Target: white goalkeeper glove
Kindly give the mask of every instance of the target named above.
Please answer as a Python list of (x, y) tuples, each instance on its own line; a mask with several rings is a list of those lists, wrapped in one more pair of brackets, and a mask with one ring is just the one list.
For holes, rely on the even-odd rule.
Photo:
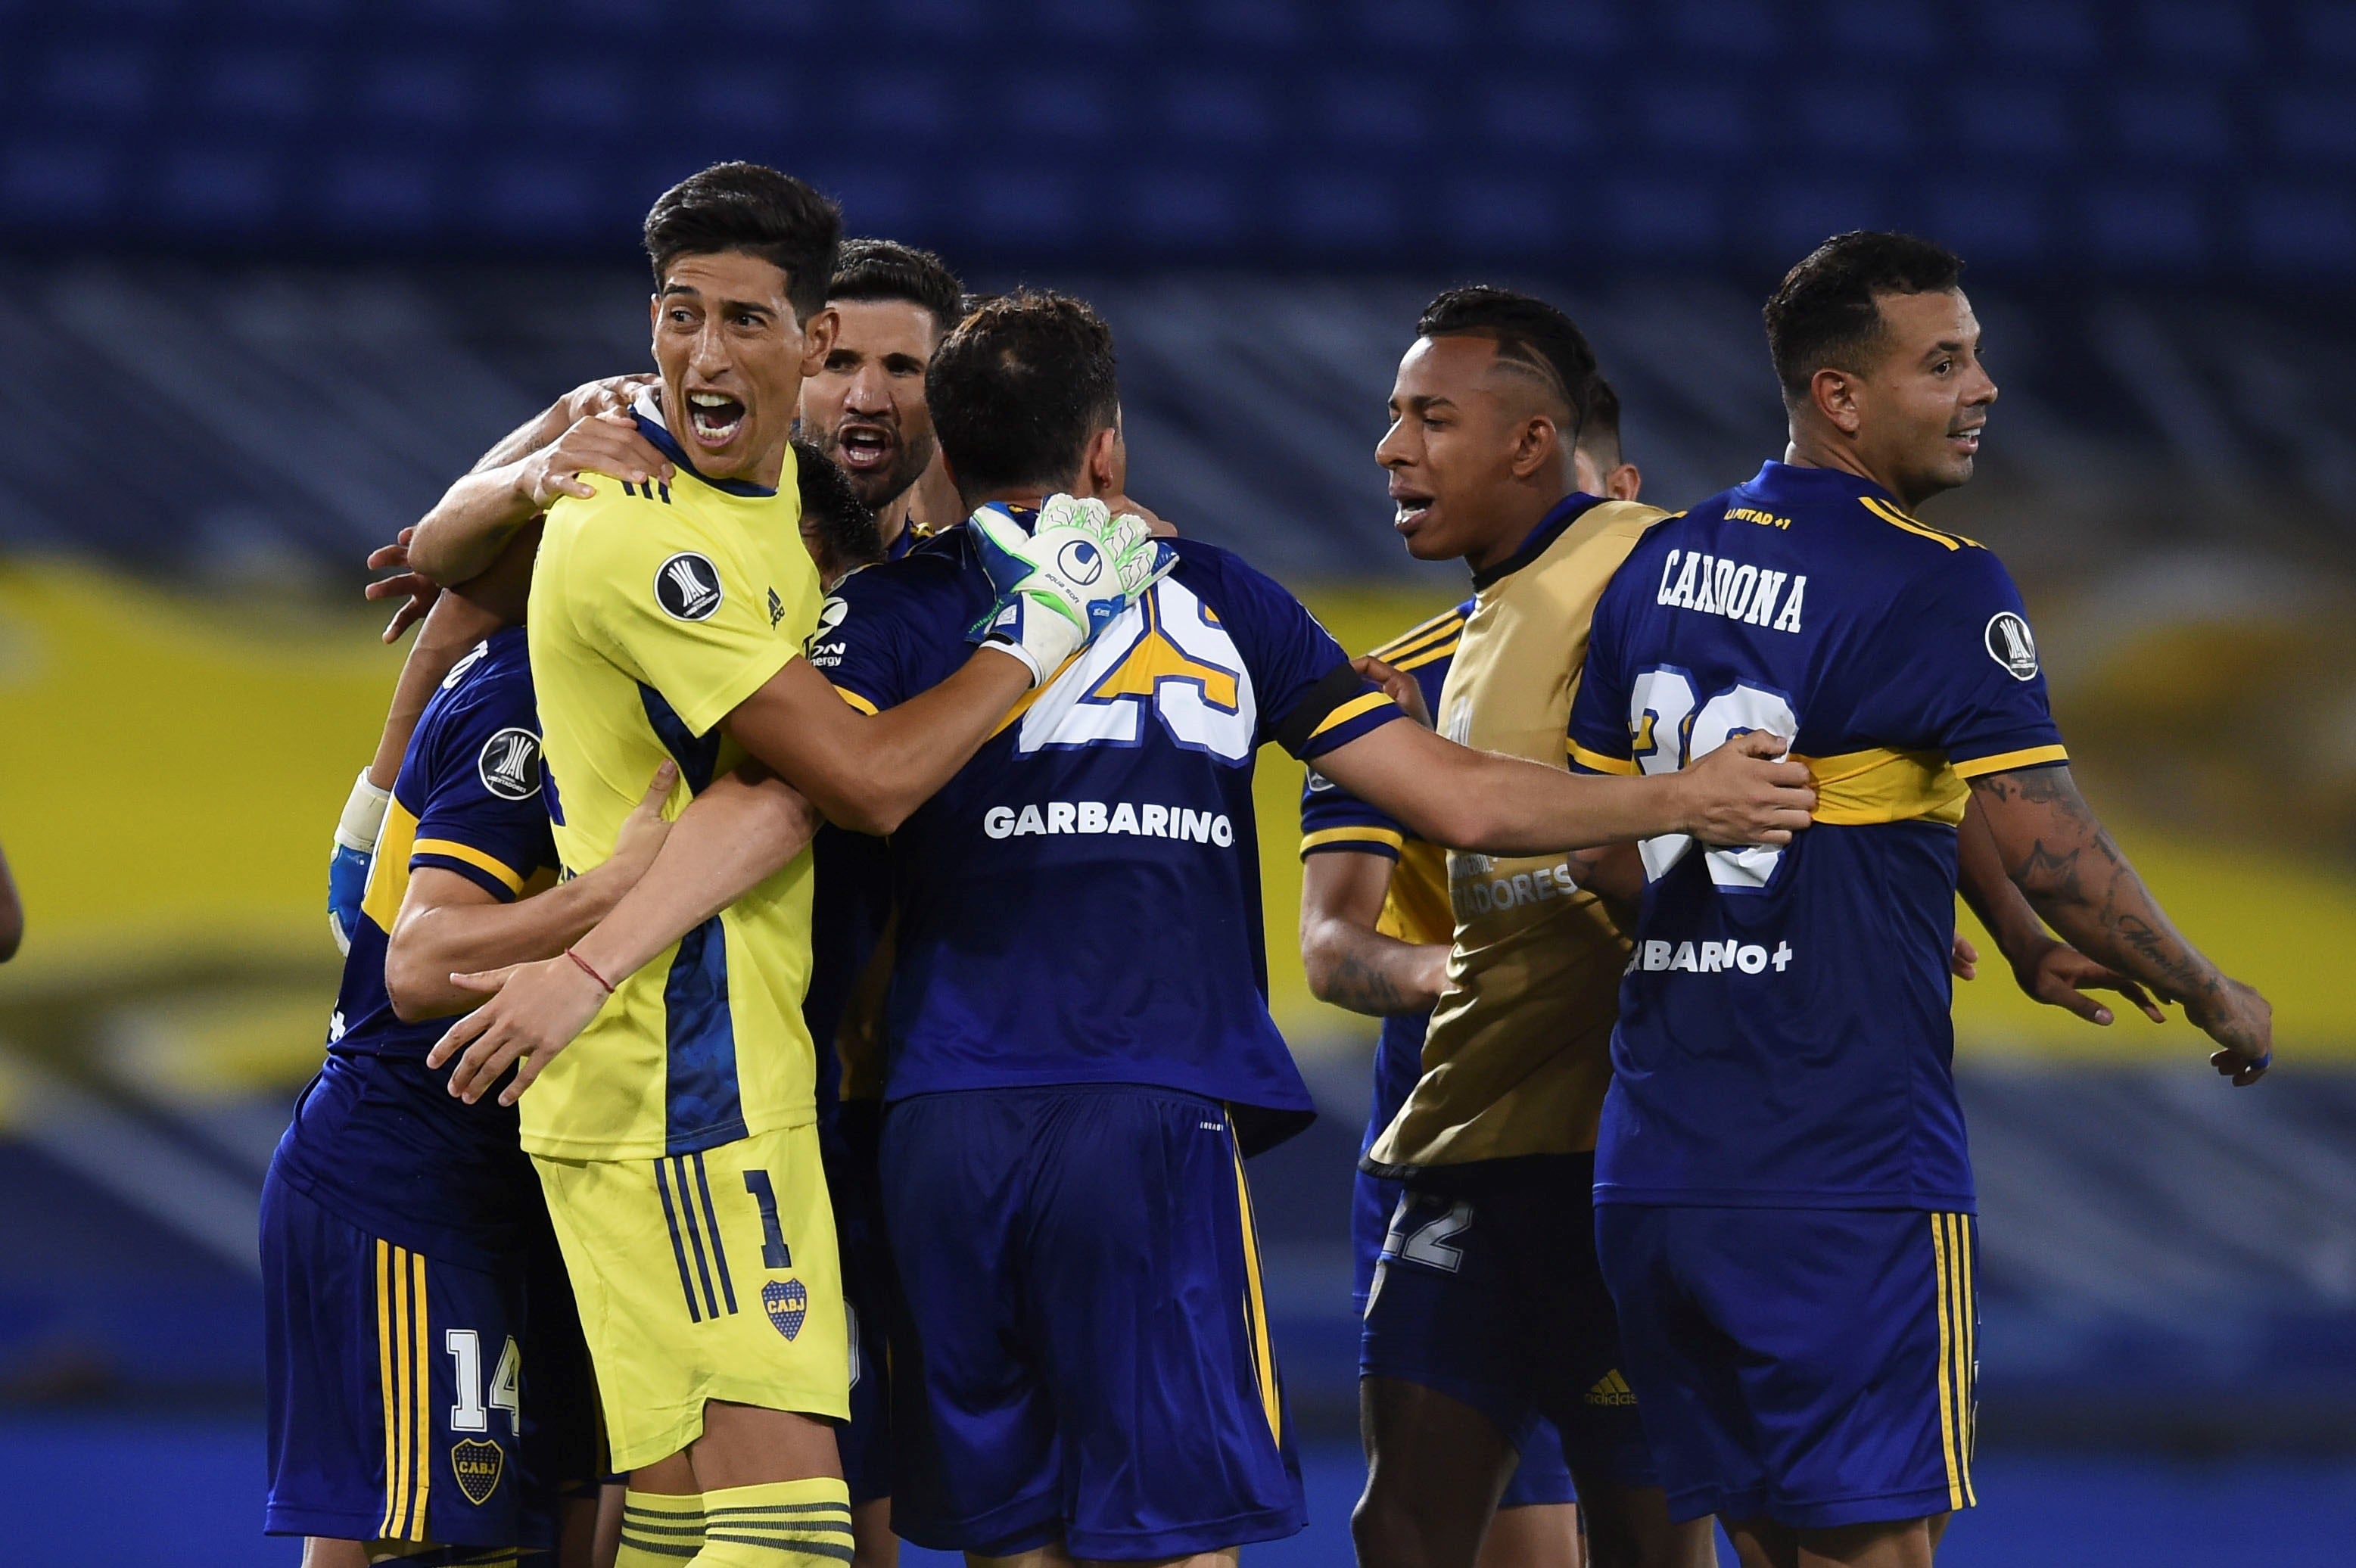
[(1057, 495), (1047, 498), (1026, 526), (1011, 507), (994, 502), (977, 510), (968, 521), (998, 599), (969, 635), (1017, 657), (1029, 668), (1033, 688), (1044, 681), (1177, 563), (1176, 550), (1151, 534), (1145, 520), (1130, 514), (1113, 515), (1103, 501)]
[(336, 827), (329, 870), (327, 907), (331, 934), (339, 953), (348, 954), (359, 917), (370, 866), (391, 795), (371, 784), (365, 769), (359, 776)]

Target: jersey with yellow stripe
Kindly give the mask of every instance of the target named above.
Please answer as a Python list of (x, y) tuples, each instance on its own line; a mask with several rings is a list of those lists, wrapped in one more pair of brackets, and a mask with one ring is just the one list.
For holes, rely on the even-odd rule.
[[(677, 468), (671, 482), (641, 486), (586, 475), (594, 497), (560, 499), (549, 514), (530, 596), (530, 659), (542, 717), (555, 842), (564, 867), (575, 874), (603, 862), (662, 760), (677, 761), (681, 780), (667, 810), (671, 814), (745, 757), (721, 728), (723, 719), (803, 650), (816, 627), (821, 594), (800, 534), (792, 454), (776, 489), (701, 476), (661, 423), (638, 411), (639, 429)], [(629, 1160), (691, 1152), (813, 1119), (813, 1055), (801, 1008), (810, 973), (810, 857), (804, 853), (622, 982), (572, 1049), (551, 1063), (520, 1103), (524, 1147), (539, 1156)]]
[[(1194, 539), (1176, 539), (1177, 567), (1022, 704), (969, 763), (891, 838), (892, 882), (898, 925), (885, 1022), (887, 1100), (947, 1090), (1115, 1083), (1168, 1087), (1236, 1106), (1239, 1135), (1253, 1150), (1307, 1122), (1312, 1104), (1269, 1011), (1251, 777), (1258, 747), (1270, 741), (1308, 761), (1402, 717), (1291, 594), (1229, 552)], [(949, 529), (905, 558), (855, 572), (837, 589), (814, 659), (853, 704), (879, 709), (906, 700), (953, 673), (971, 653), (968, 632), (992, 603), (992, 587), (963, 528)]]
[(1768, 463), (1755, 478), (1649, 533), (1602, 598), (1569, 730), (1574, 762), (1595, 771), (1666, 773), (1748, 730), (1786, 734), (1819, 780), (1818, 821), (1786, 848), (1715, 848), (1675, 835), (1641, 845), (1647, 881), (1613, 1044), (1614, 1078), (1598, 1141), (1597, 1201), (1971, 1211), (1974, 1198), (1964, 1125), (1953, 1082), (1949, 960), (1956, 878), (1956, 836), (1968, 777), (2065, 762), (2021, 598), (1992, 551), (1914, 519), (1879, 486), (1844, 472)]
[(384, 983), (388, 939), (415, 870), (431, 867), (462, 875), (503, 902), (541, 883), (555, 859), (541, 791), (541, 748), (523, 629), (503, 629), (461, 659), (423, 709), (397, 776), (329, 1028), (327, 1064), (303, 1099), (278, 1156), (281, 1175), (346, 1222), (404, 1247), (487, 1268), (499, 1265), (540, 1206), (518, 1143), (517, 1115), (488, 1097), (474, 1106), (454, 1099), (423, 1060), (453, 1020), (446, 1018), (404, 1022), (393, 1011)]

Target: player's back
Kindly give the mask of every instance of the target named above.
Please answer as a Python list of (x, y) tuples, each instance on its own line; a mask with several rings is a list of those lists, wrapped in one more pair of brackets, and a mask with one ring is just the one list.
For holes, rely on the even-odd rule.
[[(638, 429), (674, 461), (675, 479), (640, 486), (584, 475), (596, 495), (552, 507), (535, 571), (530, 603), (530, 652), (546, 737), (550, 809), (562, 863), (576, 873), (602, 863), (660, 762), (678, 763), (681, 803), (744, 758), (720, 723), (794, 656), (815, 629), (819, 599), (814, 569), (799, 536), (792, 456), (776, 490), (700, 476), (660, 422), (639, 411)], [(623, 983), (573, 1050), (554, 1061), (522, 1103), (525, 1144), (536, 1154), (622, 1159), (683, 1153), (813, 1118), (811, 1054), (800, 1008), (809, 980), (810, 858), (802, 854)]]
[(2061, 758), (2017, 592), (1991, 552), (1911, 518), (1879, 488), (1843, 472), (1769, 463), (1755, 478), (1651, 532), (1600, 603), (1586, 682), (1572, 713), (1572, 752), (1580, 764), (1610, 772), (1670, 772), (1747, 730), (1790, 735), (1820, 790), (1815, 825), (1786, 848), (1711, 849), (1679, 836), (1643, 845), (1648, 887), (1622, 996), (1596, 1179), (1598, 1201), (1969, 1210), (1973, 1196), (1962, 1119), (1953, 1087), (1948, 953), (1965, 776)]
[(353, 1224), (420, 1251), (498, 1263), (539, 1208), (537, 1189), (519, 1146), (517, 1114), (488, 1097), (470, 1106), (445, 1093), (446, 1072), (429, 1071), (423, 1059), (452, 1021), (445, 1017), (405, 1023), (393, 1010), (384, 976), (389, 938), (415, 869), (430, 867), (466, 877), (502, 901), (519, 897), (554, 859), (541, 797), (539, 737), (523, 630), (500, 630), (458, 663), (424, 708), (398, 773), (329, 1029), (328, 1060), (299, 1104), (278, 1157), (282, 1176)]
[[(893, 836), (896, 953), (888, 1014), (888, 1098), (965, 1089), (1105, 1083), (1151, 1083), (1277, 1114), (1277, 1127), (1304, 1124), (1312, 1104), (1269, 1013), (1251, 783), (1257, 748), (1272, 740), (1307, 755), (1353, 739), (1398, 713), (1352, 673), (1339, 649), (1290, 594), (1225, 549), (1181, 539), (1176, 569), (1021, 706), (963, 769)], [(955, 529), (898, 560), (857, 572), (841, 585), (820, 667), (853, 701), (873, 708), (904, 701), (950, 674), (969, 655), (968, 631), (992, 596), (964, 529)]]

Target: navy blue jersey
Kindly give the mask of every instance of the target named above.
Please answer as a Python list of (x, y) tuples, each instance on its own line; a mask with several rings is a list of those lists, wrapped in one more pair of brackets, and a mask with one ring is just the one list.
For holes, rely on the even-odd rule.
[(540, 1194), (518, 1144), (517, 1114), (487, 1096), (472, 1107), (446, 1094), (447, 1070), (429, 1071), (423, 1059), (453, 1022), (448, 1017), (405, 1023), (394, 1014), (383, 978), (389, 936), (415, 869), (433, 867), (463, 875), (502, 901), (512, 901), (555, 856), (541, 791), (540, 739), (524, 630), (514, 626), (497, 633), (459, 662), (424, 708), (395, 782), (329, 1029), (327, 1066), (301, 1104), (281, 1153), (284, 1177), (356, 1227), (436, 1256), (496, 1258)]
[[(1167, 1087), (1305, 1123), (1312, 1104), (1269, 1012), (1251, 785), (1255, 752), (1271, 740), (1306, 761), (1402, 715), (1353, 671), (1341, 649), (1292, 595), (1228, 551), (1182, 539), (1175, 571), (1021, 704), (966, 766), (891, 837), (896, 947), (886, 1013), (887, 1099), (974, 1088), (1127, 1083)], [(967, 635), (995, 595), (963, 529), (950, 529), (902, 560), (852, 573), (826, 611), (811, 657), (853, 704), (877, 710), (904, 701), (955, 673), (972, 653)]]
[(1815, 825), (1786, 848), (1713, 849), (1674, 836), (1641, 846), (1648, 880), (1613, 1042), (1614, 1082), (1601, 1116), (1598, 1201), (1970, 1211), (1974, 1189), (1952, 1072), (1950, 955), (1959, 823), (1971, 776), (2065, 761), (2019, 595), (1992, 551), (1912, 518), (1880, 488), (1846, 473), (1768, 463), (1754, 479), (1652, 529), (1603, 594), (1569, 728), (1574, 761), (1594, 771), (1665, 773), (1751, 729), (1792, 735), (1820, 791)]

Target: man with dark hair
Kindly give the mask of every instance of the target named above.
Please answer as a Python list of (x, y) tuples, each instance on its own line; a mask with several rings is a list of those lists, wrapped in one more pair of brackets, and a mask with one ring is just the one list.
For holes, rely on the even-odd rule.
[[(630, 1473), (619, 1563), (632, 1568), (688, 1557), (704, 1568), (768, 1568), (851, 1556), (852, 1520), (831, 1424), (846, 1417), (850, 1360), (838, 1252), (815, 1128), (814, 1052), (799, 1010), (810, 968), (809, 859), (782, 858), (748, 892), (723, 887), (693, 856), (665, 855), (609, 917), (555, 958), (469, 981), (498, 995), (444, 1035), (427, 1058), (469, 1104), (506, 1082), (583, 1311), (615, 1467)], [(821, 598), (801, 537), (789, 440), (801, 380), (827, 354), (835, 321), (823, 304), (839, 227), (833, 207), (797, 179), (755, 165), (707, 168), (663, 195), (645, 226), (657, 289), (648, 307), (662, 396), (635, 405), (631, 419), (671, 472), (634, 483), (584, 475), (590, 496), (554, 500), (532, 576), (528, 629), (558, 857), (580, 874), (605, 861), (629, 799), (620, 783), (669, 759), (688, 796), (734, 772), (775, 773), (837, 823), (887, 833), (1000, 726), (1011, 705), (1141, 592), (1161, 557), (1141, 528), (1076, 516), (1031, 539), (1005, 529), (983, 539), (1004, 585), (938, 681), (889, 715), (862, 714), (843, 701), (805, 657)]]
[(884, 559), (885, 553), (874, 514), (861, 497), (850, 475), (814, 444), (798, 438), (793, 444), (801, 507), (800, 532), (824, 590), (829, 591), (851, 571)]
[[(1037, 694), (890, 842), (896, 926), (882, 1157), (886, 1227), (907, 1306), (894, 1381), (902, 1456), (894, 1522), (908, 1540), (978, 1558), (1183, 1559), (1297, 1531), (1302, 1503), (1270, 1349), (1243, 1159), (1306, 1123), (1311, 1104), (1267, 1010), (1250, 788), (1258, 748), (1276, 741), (1436, 839), (1509, 851), (1626, 837), (1639, 817), (1712, 816), (1714, 835), (1755, 842), (1804, 813), (1768, 773), (1681, 781), (1715, 804), (1580, 796), (1567, 773), (1464, 751), (1399, 718), (1292, 596), (1227, 551), (1179, 539), (1176, 567)], [(844, 582), (830, 606), (823, 663), (847, 701), (888, 712), (950, 665), (988, 604), (976, 526), (997, 516), (1051, 520), (1074, 496), (1119, 496), (1127, 480), (1112, 336), (1096, 312), (1068, 297), (1024, 291), (978, 305), (934, 355), (926, 388), (948, 467), (978, 521)], [(1087, 918), (1067, 918), (1084, 888)]]
[(859, 239), (846, 241), (836, 267), (829, 301), (839, 320), (837, 336), (819, 371), (805, 382), (801, 403), (802, 435), (844, 467), (862, 500), (874, 512), (884, 548), (892, 556), (902, 554), (930, 532), (962, 520), (954, 488), (942, 470), (925, 394), (926, 370), (932, 354), (962, 311), (963, 287), (937, 254), (886, 240)]
[(1647, 533), (1601, 598), (1569, 731), (1574, 761), (1599, 773), (1632, 775), (1681, 767), (1746, 731), (1786, 733), (1818, 781), (1817, 826), (1785, 848), (1735, 850), (1674, 835), (1641, 846), (1645, 882), (1596, 1147), (1596, 1245), (1623, 1326), (1626, 1369), (1676, 1519), (1722, 1518), (1748, 1565), (1925, 1568), (1949, 1513), (1970, 1505), (1977, 1323), (1974, 1186), (1953, 1078), (1948, 966), (1958, 872), (2008, 882), (2057, 933), (2124, 977), (2178, 1001), (2219, 1046), (2211, 1063), (2236, 1084), (2254, 1083), (2270, 1063), (2270, 1009), (2179, 935), (2078, 793), (2049, 709), (2040, 658), (2018, 592), (1991, 551), (1915, 517), (1923, 501), (1970, 478), (1996, 387), (1980, 360), (1981, 336), (1951, 253), (1910, 236), (1855, 232), (1830, 240), (1790, 272), (1765, 311), (1791, 428), (1784, 459)]

